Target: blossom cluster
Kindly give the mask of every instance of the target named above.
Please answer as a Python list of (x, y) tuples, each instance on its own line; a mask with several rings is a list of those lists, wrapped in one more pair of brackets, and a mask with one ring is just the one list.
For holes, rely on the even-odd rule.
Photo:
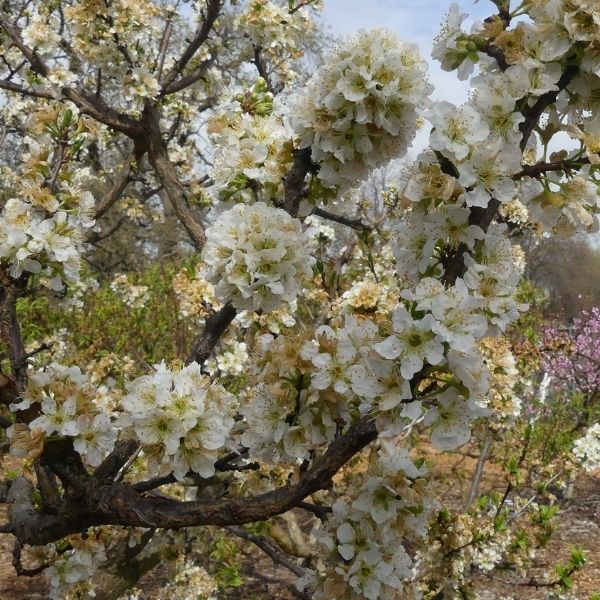
[(371, 169), (405, 153), (416, 132), (417, 122), (416, 106), (423, 106), (431, 89), (425, 78), (426, 64), (419, 54), (417, 47), (400, 41), (392, 33), (382, 30), (372, 30), (340, 44), (311, 78), (303, 91), (290, 100), (289, 113), (292, 126), (301, 139), (300, 147), (310, 147), (312, 161), (320, 166), (318, 176), (324, 188), (347, 188), (366, 176)]
[(270, 207), (261, 201), (251, 205), (239, 204), (221, 214), (213, 225), (206, 230), (207, 240), (202, 252), (202, 259), (206, 265), (201, 274), (206, 280), (215, 284), (215, 295), (222, 303), (231, 302), (237, 309), (253, 311), (260, 310), (266, 312), (277, 309), (285, 302), (292, 302), (299, 293), (299, 279), (311, 276), (313, 259), (309, 256), (300, 221), (291, 217), (283, 210)]
[(273, 109), (272, 95), (267, 91), (265, 81), (259, 78), (252, 90), (240, 95), (229, 110), (225, 110), (212, 117), (208, 125), (208, 132), (212, 135), (216, 145), (212, 174), (215, 190), (221, 201), (233, 200), (249, 203), (256, 201), (272, 202), (275, 198), (283, 196), (283, 188), (282, 181), (292, 165), (292, 146), (293, 132), (280, 116)]
[(148, 286), (144, 285), (137, 285), (129, 283), (126, 274), (118, 273), (114, 277), (110, 284), (110, 289), (120, 296), (126, 306), (132, 309), (145, 307), (144, 306), (147, 300)]
[(416, 466), (404, 449), (395, 449), (392, 443), (383, 447), (371, 469), (371, 474), (348, 500), (337, 500), (333, 506), (333, 514), (316, 533), (317, 541), (329, 568), (327, 572), (310, 571), (297, 583), (300, 588), (307, 586), (312, 590), (316, 600), (335, 598), (386, 600), (397, 598), (397, 594), (414, 575), (414, 562), (405, 547), (407, 540), (421, 538), (425, 533), (432, 506), (426, 502), (426, 469)]
[[(470, 33), (463, 31), (461, 25), (466, 16), (453, 4), (442, 32), (435, 43), (433, 54), (447, 71), (457, 69), (460, 77), (467, 78), (476, 63), (480, 65), (480, 73), (470, 81), (474, 89), (473, 99), (459, 107), (446, 103), (435, 103), (428, 117), (434, 127), (430, 146), (452, 160), (469, 206), (487, 206), (490, 196), (503, 203), (512, 203), (518, 197), (521, 204), (519, 220), (526, 218), (523, 209), (529, 210), (530, 217), (540, 228), (568, 234), (597, 227), (596, 213), (600, 210), (597, 175), (586, 166), (577, 173), (551, 171), (538, 178), (523, 176), (516, 182), (510, 177), (519, 171), (521, 130), (527, 111), (545, 94), (556, 93), (557, 101), (541, 134), (544, 158), (552, 137), (562, 129), (582, 142), (582, 148), (563, 153), (560, 158), (578, 160), (583, 152), (592, 165), (597, 163), (599, 125), (593, 115), (597, 114), (598, 102), (594, 92), (600, 84), (594, 50), (581, 51), (588, 45), (596, 43), (598, 32), (597, 13), (588, 2), (548, 3), (536, 2), (523, 7), (532, 20), (519, 22), (510, 30), (499, 17), (474, 25)], [(563, 68), (574, 50), (581, 52), (581, 61), (567, 91), (558, 88)], [(524, 151), (532, 155), (534, 164), (540, 154), (533, 137)], [(497, 54), (503, 62), (497, 63)]]
[(89, 576), (91, 572), (98, 570), (107, 559), (104, 543), (91, 537), (84, 539), (73, 536), (70, 549), (59, 556), (55, 556), (50, 567), (44, 572), (50, 584), (50, 600), (73, 600), (86, 596), (95, 597), (94, 586)]
[(284, 85), (297, 80), (300, 74), (300, 65), (296, 65), (304, 54), (300, 48), (315, 39), (316, 31), (315, 23), (311, 12), (321, 10), (321, 0), (310, 0), (300, 3), (300, 6), (294, 6), (294, 2), (271, 0), (250, 0), (244, 10), (235, 20), (234, 25), (240, 32), (240, 36), (248, 39), (250, 43), (247, 48), (242, 49), (242, 57), (247, 57), (247, 60), (256, 60), (257, 56), (266, 65), (270, 65), (269, 77), (277, 78), (279, 85)]
[(73, 437), (73, 448), (79, 453), (86, 463), (93, 467), (98, 466), (106, 455), (113, 449), (118, 433), (112, 419), (106, 411), (101, 391), (92, 382), (88, 374), (83, 374), (77, 366), (68, 367), (57, 363), (52, 363), (44, 369), (30, 374), (28, 388), (23, 394), (20, 402), (11, 404), (11, 410), (16, 412), (28, 409), (33, 405), (39, 404), (41, 414), (27, 425), (16, 423), (9, 428), (8, 433), (11, 443), (11, 452), (18, 456), (38, 456), (42, 451), (45, 437), (55, 435)]
[[(66, 158), (79, 150), (88, 138), (85, 122), (72, 107), (66, 106), (61, 109), (49, 105), (35, 114), (30, 124), (30, 136), (45, 130), (45, 139), (28, 138), (29, 152), (22, 157), (22, 173), (15, 177), (15, 186), (6, 190), (10, 195), (5, 199), (0, 215), (0, 266), (7, 267), (10, 275), (16, 279), (26, 272), (40, 275), (42, 283), (51, 289), (61, 290), (65, 281), (78, 281), (83, 242), (87, 232), (94, 224), (94, 198), (90, 192), (81, 190), (71, 183), (72, 175), (65, 166)], [(49, 157), (43, 142), (54, 144), (54, 150)]]
[(236, 399), (218, 383), (212, 383), (209, 377), (202, 374), (199, 364), (193, 363), (178, 370), (171, 370), (163, 363), (155, 366), (153, 373), (139, 377), (126, 385), (127, 394), (122, 400), (122, 409), (119, 415), (120, 426), (129, 431), (139, 440), (148, 459), (149, 471), (163, 474), (173, 472), (177, 480), (183, 480), (188, 472), (196, 473), (203, 477), (211, 477), (215, 471), (214, 466), (220, 450), (225, 447), (233, 424), (233, 416), (236, 406)]
[(190, 561), (188, 561), (183, 564), (178, 564), (176, 573), (172, 581), (168, 583), (165, 589), (165, 600), (195, 600), (199, 598), (203, 600), (216, 600), (215, 594), (219, 588), (215, 579), (203, 568)]
[[(30, 424), (16, 423), (7, 430), (13, 454), (38, 457), (49, 437), (67, 437), (89, 467), (99, 466), (119, 436), (139, 442), (148, 471), (182, 480), (190, 473), (211, 478), (221, 450), (242, 446), (250, 459), (260, 461), (258, 475), (230, 475), (240, 490), (253, 476), (257, 489), (274, 485), (263, 473), (295, 476), (358, 423), (370, 425), (380, 451), (344, 498), (336, 501), (316, 537), (323, 553), (303, 582), (321, 599), (397, 598), (418, 577), (452, 552), (443, 587), (463, 578), (470, 564), (487, 572), (506, 555), (510, 538), (495, 529), (503, 507), (480, 529), (473, 515), (451, 522), (442, 511), (435, 522), (426, 469), (406, 449), (413, 431), (426, 431), (434, 448), (449, 452), (470, 441), (475, 420), (490, 417), (495, 433), (510, 424), (521, 408), (515, 391), (516, 361), (502, 335), (525, 308), (516, 290), (525, 266), (523, 250), (509, 239), (510, 227), (494, 217), (543, 233), (593, 230), (600, 205), (598, 194), (600, 72), (597, 65), (600, 24), (593, 0), (525, 2), (516, 10), (529, 19), (496, 16), (463, 32), (464, 15), (454, 6), (433, 50), (443, 67), (465, 77), (478, 68), (467, 103), (430, 102), (425, 63), (415, 48), (386, 31), (365, 32), (337, 46), (300, 92), (287, 97), (287, 113), (275, 106), (273, 92), (295, 77), (286, 62), (311, 26), (307, 6), (268, 0), (247, 0), (232, 28), (246, 33), (241, 43), (264, 78), (212, 113), (207, 129), (216, 145), (211, 173), (214, 194), (198, 281), (181, 272), (173, 283), (184, 313), (202, 320), (228, 302), (238, 311), (238, 318), (206, 364), (171, 368), (163, 362), (106, 398), (102, 382), (113, 369), (113, 355), (95, 363), (92, 374), (55, 363), (30, 375), (28, 387), (12, 411), (38, 410)], [(21, 178), (13, 173), (0, 212), (0, 263), (14, 277), (36, 272), (54, 290), (77, 278), (84, 231), (93, 225), (93, 197), (76, 186), (68, 169), (87, 139), (86, 122), (65, 104), (57, 109), (52, 103), (32, 121), (46, 147), (30, 141)], [(84, 64), (75, 76), (53, 66), (50, 83), (88, 77), (93, 64), (98, 97), (106, 97), (122, 77), (128, 114), (160, 92), (156, 44), (158, 16), (178, 20), (173, 11), (146, 0), (131, 4), (120, 0), (101, 6), (76, 2), (64, 10), (65, 30), (73, 55)], [(403, 181), (383, 201), (388, 218), (360, 229), (355, 239), (312, 218), (305, 224), (279, 208), (296, 149), (310, 149), (311, 161), (300, 187), (311, 202), (338, 197), (382, 163), (405, 154), (424, 115), (431, 125), (430, 146), (408, 167)], [(558, 356), (545, 359), (545, 371), (590, 394), (598, 390), (600, 312), (595, 309), (574, 325), (577, 332)], [(102, 559), (84, 548), (58, 558), (49, 573), (58, 598), (67, 584), (84, 584), (82, 575)], [(194, 110), (165, 94), (155, 108), (174, 121), (169, 151), (175, 170), (190, 168), (193, 145), (176, 141), (179, 116), (187, 123)], [(57, 44), (55, 15), (35, 12), (22, 33), (26, 42), (46, 59)], [(572, 451), (588, 469), (599, 465), (600, 427), (593, 424)], [(147, 290), (118, 275), (110, 286), (132, 308), (141, 307)], [(552, 156), (548, 146), (561, 130), (579, 142), (579, 148)], [(167, 74), (181, 43), (166, 29), (161, 45)], [(211, 35), (186, 72), (217, 59)], [(186, 568), (183, 575), (203, 581), (212, 594), (212, 582), (201, 569)], [(342, 251), (327, 264), (327, 245), (335, 241)], [(437, 537), (422, 553), (412, 549), (427, 536)], [(123, 376), (134, 371), (129, 360)]]
[(124, 89), (130, 100), (142, 99), (156, 96), (160, 88), (151, 62), (154, 58), (154, 41), (160, 34), (161, 24), (159, 18), (164, 15), (164, 10), (151, 0), (141, 0), (133, 4), (122, 0), (111, 3), (76, 3), (65, 8), (64, 18), (70, 34), (72, 50), (80, 60), (102, 70), (105, 81), (109, 78), (112, 85), (118, 84), (117, 89), (121, 92), (121, 85), (125, 84)]

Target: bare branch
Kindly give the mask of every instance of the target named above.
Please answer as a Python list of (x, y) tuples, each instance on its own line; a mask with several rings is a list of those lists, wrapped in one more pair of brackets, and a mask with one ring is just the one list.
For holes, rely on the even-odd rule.
[(128, 462), (132, 456), (137, 452), (139, 445), (137, 441), (131, 440), (119, 440), (116, 444), (114, 449), (97, 468), (94, 474), (94, 478), (101, 480), (114, 480), (122, 469)]
[(178, 218), (185, 228), (197, 249), (201, 250), (205, 242), (206, 237), (203, 227), (196, 219), (190, 207), (185, 189), (178, 176), (175, 167), (169, 158), (167, 149), (159, 127), (159, 116), (154, 107), (147, 105), (144, 111), (144, 122), (147, 129), (146, 148), (150, 162), (156, 173), (157, 177), (168, 197)]
[(216, 55), (204, 61), (193, 71), (189, 74), (181, 77), (181, 78), (173, 82), (165, 92), (160, 96), (162, 97), (166, 95), (178, 92), (192, 85), (204, 77), (209, 69), (214, 63), (216, 59)]
[(21, 559), (22, 544), (16, 539), (13, 549), (13, 558), (12, 563), (18, 576), (25, 576), (32, 577), (37, 575), (44, 571), (49, 565), (45, 564), (39, 566), (33, 569), (24, 568), (22, 564)]
[(263, 78), (266, 83), (268, 91), (271, 92), (274, 96), (280, 93), (284, 89), (284, 85), (281, 81), (276, 85), (274, 85), (269, 74), (266, 61), (265, 60), (262, 53), (262, 48), (259, 46), (254, 46), (254, 58), (252, 62), (254, 63), (260, 76)]
[(306, 193), (304, 186), (306, 175), (314, 171), (316, 167), (312, 162), (311, 157), (311, 148), (307, 147), (296, 151), (293, 164), (291, 169), (285, 180), (285, 195), (284, 200), (275, 202), (276, 205), (285, 210), (293, 217), (297, 217), (300, 202), (305, 197)]
[(21, 394), (25, 389), (27, 384), (27, 361), (16, 310), (17, 299), (24, 285), (24, 280), (16, 280), (11, 278), (5, 273), (0, 272), (0, 338), (7, 343), (15, 385), (17, 394)]
[(303, 501), (298, 503), (297, 507), (312, 513), (313, 514), (322, 521), (326, 519), (328, 515), (333, 512), (331, 507), (314, 504)]
[(512, 179), (519, 179), (525, 176), (527, 176), (535, 178), (547, 172), (564, 171), (562, 172), (569, 173), (578, 170), (583, 166), (590, 163), (589, 158), (586, 157), (575, 160), (569, 160), (569, 159), (550, 162), (543, 162), (532, 165), (522, 165), (522, 171), (514, 175)]
[(170, 17), (164, 30), (160, 45), (156, 68), (157, 78), (160, 80), (164, 63), (166, 52), (167, 51), (173, 27)]
[(117, 231), (122, 225), (126, 219), (124, 215), (118, 219), (116, 223), (111, 226), (108, 230), (101, 232), (92, 232), (89, 236), (87, 241), (93, 244), (109, 237)]

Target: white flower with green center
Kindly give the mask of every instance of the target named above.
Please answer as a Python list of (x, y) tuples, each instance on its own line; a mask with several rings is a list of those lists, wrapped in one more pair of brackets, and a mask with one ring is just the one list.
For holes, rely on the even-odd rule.
[(432, 425), (431, 441), (434, 446), (441, 450), (453, 450), (469, 441), (471, 437), (470, 418), (470, 413), (464, 400), (459, 397), (455, 390), (449, 389), (437, 398), (438, 404), (429, 410), (424, 419), (424, 425)]
[(379, 525), (391, 520), (395, 517), (398, 511), (403, 505), (398, 496), (397, 492), (388, 486), (384, 478), (372, 477), (367, 480), (364, 490), (352, 504), (352, 507), (368, 514)]
[(76, 416), (76, 400), (74, 396), (70, 396), (61, 402), (57, 402), (54, 397), (45, 395), (41, 403), (41, 409), (43, 414), (30, 423), (30, 429), (42, 429), (46, 435), (55, 434), (69, 436), (76, 436), (79, 432)]
[(427, 314), (421, 319), (415, 319), (409, 314), (404, 305), (400, 303), (395, 310), (392, 319), (393, 333), (382, 342), (374, 344), (373, 348), (384, 358), (391, 360), (400, 360), (400, 373), (404, 379), (409, 380), (419, 371), (423, 368), (425, 362), (431, 365), (438, 365), (444, 360), (444, 350), (442, 339), (433, 330), (433, 325), (437, 322), (431, 314)]
[(77, 421), (78, 434), (73, 441), (73, 447), (85, 460), (91, 467), (98, 467), (106, 455), (112, 451), (118, 435), (118, 431), (107, 414), (101, 413), (93, 417), (90, 415), (80, 415)]
[[(121, 426), (135, 434), (145, 450), (158, 458), (152, 463), (162, 473), (174, 471), (176, 479), (182, 479), (188, 471), (195, 471), (205, 478), (214, 474), (214, 463), (218, 457), (218, 451), (224, 447), (234, 422), (232, 417), (237, 404), (234, 397), (218, 384), (212, 383), (208, 377), (202, 374), (198, 363), (193, 363), (179, 370), (171, 370), (163, 363), (156, 366), (153, 374), (140, 377), (127, 385), (128, 395), (122, 400), (123, 410), (120, 417)], [(156, 448), (165, 450), (157, 452)]]
[(471, 105), (465, 104), (458, 107), (448, 102), (437, 102), (428, 114), (428, 118), (434, 128), (430, 136), (430, 142), (431, 148), (453, 157), (460, 161), (466, 158), (474, 145), (484, 141), (489, 136), (489, 126), (481, 120), (481, 116)]

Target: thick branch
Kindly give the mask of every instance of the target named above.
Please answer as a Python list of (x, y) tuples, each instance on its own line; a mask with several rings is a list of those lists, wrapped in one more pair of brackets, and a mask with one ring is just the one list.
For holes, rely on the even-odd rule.
[(307, 147), (296, 151), (293, 165), (285, 180), (285, 195), (284, 200), (275, 203), (280, 207), (287, 211), (293, 217), (297, 217), (300, 202), (305, 196), (304, 182), (307, 174), (313, 171), (315, 167), (312, 162), (311, 157), (311, 148)]
[(201, 251), (206, 239), (203, 227), (196, 219), (189, 205), (186, 192), (168, 155), (166, 144), (162, 137), (159, 125), (159, 117), (154, 107), (147, 105), (144, 111), (144, 122), (147, 128), (147, 135), (145, 141), (149, 159), (159, 181), (167, 194), (177, 216), (185, 228), (197, 249)]
[[(44, 515), (36, 512), (30, 499), (32, 490), (31, 484), (25, 480), (18, 485), (22, 488), (18, 495), (11, 489), (9, 494), (18, 510), (9, 513), (10, 528), (21, 542), (36, 545), (46, 544), (93, 525), (107, 524), (161, 528), (177, 528), (208, 525), (229, 526), (264, 520), (292, 509), (308, 496), (319, 490), (330, 488), (333, 477), (341, 467), (357, 453), (376, 438), (377, 432), (373, 421), (369, 417), (365, 417), (345, 434), (330, 444), (329, 448), (313, 467), (306, 472), (298, 483), (285, 486), (255, 497), (182, 502), (159, 496), (146, 496), (138, 492), (129, 484), (107, 482), (103, 484), (93, 477), (82, 482), (82, 492), (74, 502), (67, 504), (56, 516)], [(21, 498), (17, 503), (14, 497)]]
[(7, 344), (13, 375), (14, 382), (17, 394), (21, 394), (25, 390), (27, 383), (27, 365), (26, 354), (23, 343), (16, 311), (16, 302), (23, 284), (22, 280), (15, 280), (0, 271), (0, 338)]
[(82, 88), (62, 88), (63, 95), (77, 105), (81, 111), (113, 129), (126, 135), (132, 139), (136, 139), (144, 135), (144, 130), (140, 122), (111, 108), (101, 97)]
[(194, 345), (189, 357), (188, 362), (195, 362), (202, 364), (209, 356), (221, 337), (235, 317), (237, 313), (235, 308), (228, 302), (216, 313), (208, 318), (203, 332)]

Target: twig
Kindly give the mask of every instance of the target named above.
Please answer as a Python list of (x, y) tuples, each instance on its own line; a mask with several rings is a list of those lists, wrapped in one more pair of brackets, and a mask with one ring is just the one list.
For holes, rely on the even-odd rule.
[(272, 93), (274, 96), (280, 93), (284, 89), (284, 84), (280, 81), (276, 86), (272, 83), (270, 75), (268, 71), (267, 64), (263, 56), (261, 47), (255, 44), (254, 49), (254, 57), (253, 62), (256, 67), (259, 74), (266, 83), (268, 91)]
[(372, 227), (364, 223), (359, 219), (353, 219), (332, 213), (318, 207), (315, 207), (311, 214), (318, 216), (324, 219), (333, 221), (347, 226), (360, 231), (370, 231)]
[(299, 577), (304, 576), (304, 570), (288, 558), (281, 552), (275, 549), (264, 537), (252, 535), (244, 529), (240, 527), (229, 526), (225, 529), (234, 535), (254, 544), (269, 556), (275, 564), (278, 564), (284, 567)]
[(587, 157), (575, 160), (563, 160), (546, 163), (544, 162), (538, 163), (534, 165), (523, 165), (521, 171), (513, 176), (514, 180), (527, 176), (534, 178), (547, 172), (559, 171), (563, 171), (566, 173), (576, 170), (585, 165), (589, 164), (590, 160)]
[(205, 42), (208, 38), (215, 22), (220, 12), (224, 0), (208, 0), (208, 7), (201, 26), (194, 37), (190, 42), (180, 59), (176, 63), (172, 70), (167, 74), (161, 82), (162, 91), (159, 97), (171, 92), (171, 87), (179, 75), (181, 75), (186, 66), (194, 56), (197, 51)]
[(303, 501), (298, 503), (297, 507), (312, 513), (313, 514), (322, 521), (326, 519), (328, 515), (332, 513), (333, 511), (331, 507), (318, 505)]
[(173, 28), (171, 19), (169, 18), (162, 37), (160, 44), (159, 52), (156, 69), (157, 77), (160, 80), (162, 73), (164, 62), (170, 39), (171, 34)]
[(490, 431), (486, 429), (486, 434), (482, 448), (477, 461), (475, 472), (473, 477), (469, 494), (465, 507), (465, 511), (468, 511), (477, 496), (485, 463), (492, 444), (492, 435)]
[(146, 492), (155, 489), (160, 486), (169, 484), (174, 483), (177, 481), (174, 475), (172, 474), (156, 477), (149, 480), (144, 481), (135, 483), (132, 486), (133, 489), (139, 492)]
[(56, 96), (51, 92), (47, 91), (35, 90), (28, 88), (26, 88), (14, 82), (2, 79), (0, 81), (0, 88), (8, 90), (26, 96), (45, 99), (52, 99)]

